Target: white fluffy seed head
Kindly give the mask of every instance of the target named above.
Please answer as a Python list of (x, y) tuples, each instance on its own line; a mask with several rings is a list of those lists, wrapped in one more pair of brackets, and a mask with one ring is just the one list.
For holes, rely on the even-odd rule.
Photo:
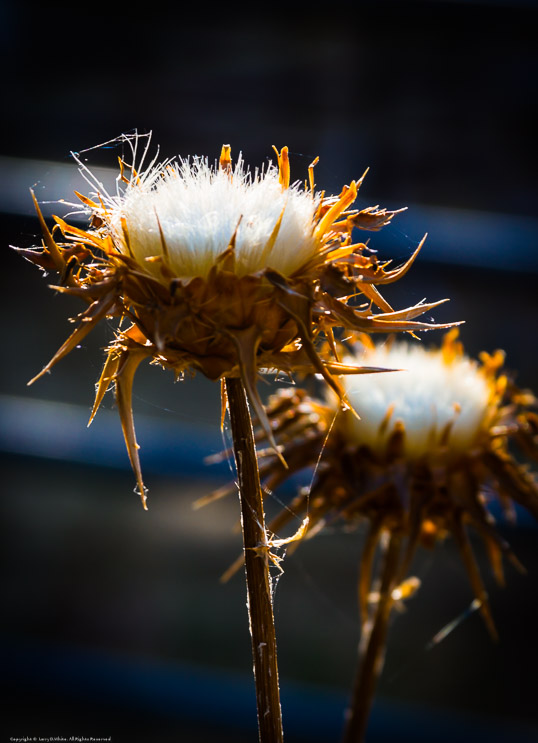
[[(230, 175), (225, 170), (210, 167), (205, 159), (196, 158), (153, 167), (132, 182), (121, 196), (110, 198), (103, 218), (122, 252), (128, 252), (125, 231), (128, 235), (129, 246), (135, 259), (156, 275), (160, 272), (158, 264), (146, 259), (167, 254), (169, 267), (178, 278), (206, 277), (216, 259), (228, 246), (235, 232), (236, 273), (241, 276), (269, 267), (288, 276), (309, 260), (317, 251), (317, 242), (313, 235), (314, 220), (319, 198), (295, 185), (284, 190), (280, 184), (278, 169), (271, 165), (264, 171), (252, 173), (246, 170), (240, 158)], [(267, 246), (282, 214), (282, 221), (272, 248)]]
[(405, 454), (411, 459), (426, 455), (440, 445), (442, 436), (447, 424), (451, 423), (447, 445), (453, 453), (458, 454), (467, 450), (475, 444), (492, 397), (491, 385), (473, 361), (463, 355), (446, 361), (441, 351), (429, 351), (418, 344), (398, 343), (391, 346), (379, 346), (364, 353), (360, 358), (347, 358), (344, 362), (402, 370), (392, 372), (363, 375), (350, 375), (343, 378), (350, 403), (360, 416), (361, 421), (347, 411), (345, 415), (347, 431), (350, 438), (357, 445), (366, 444), (375, 451), (382, 452), (397, 420), (402, 421), (405, 427)]

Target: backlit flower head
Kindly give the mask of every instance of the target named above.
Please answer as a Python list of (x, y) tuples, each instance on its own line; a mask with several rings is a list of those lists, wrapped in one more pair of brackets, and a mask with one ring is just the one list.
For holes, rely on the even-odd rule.
[[(423, 303), (395, 312), (376, 287), (396, 281), (409, 270), (422, 244), (404, 265), (394, 269), (380, 263), (363, 242), (353, 242), (354, 229), (377, 231), (397, 213), (378, 208), (352, 209), (362, 179), (344, 187), (337, 197), (315, 191), (312, 162), (304, 186), (290, 182), (288, 150), (276, 151), (277, 164), (251, 172), (240, 157), (234, 166), (227, 144), (214, 166), (201, 157), (143, 164), (148, 154), (149, 138), (124, 136), (121, 140), (131, 148), (130, 163), (120, 159), (117, 191), (110, 195), (79, 160), (80, 168), (92, 187), (89, 195), (77, 194), (90, 224), (83, 230), (56, 216), (54, 231), (49, 230), (34, 198), (44, 237), (43, 248), (21, 252), (44, 269), (57, 269), (61, 280), (55, 290), (80, 297), (88, 306), (73, 333), (35, 379), (39, 378), (82, 340), (103, 317), (119, 317), (115, 341), (111, 344), (98, 386), (92, 418), (110, 384), (114, 385), (128, 451), (144, 504), (145, 498), (131, 407), (131, 392), (135, 371), (146, 357), (179, 375), (199, 371), (214, 381), (229, 376), (241, 377), (251, 403), (273, 446), (272, 432), (256, 389), (257, 374), (263, 370), (320, 374), (343, 403), (347, 396), (336, 375), (361, 371), (340, 362), (334, 354), (333, 328), (340, 327), (365, 333), (426, 330), (436, 326), (414, 320), (440, 303)], [(147, 142), (139, 154), (141, 140)]]
[(533, 474), (515, 460), (511, 450), (514, 444), (527, 456), (538, 461), (538, 416), (533, 408), (536, 401), (531, 393), (518, 390), (502, 372), (503, 353), (482, 354), (480, 364), (465, 356), (455, 328), (446, 335), (441, 349), (428, 350), (415, 343), (394, 342), (377, 347), (365, 336), (348, 363), (372, 364), (402, 370), (390, 373), (344, 378), (348, 397), (361, 419), (337, 408), (332, 399), (321, 401), (310, 399), (302, 389), (284, 389), (274, 396), (267, 407), (273, 430), (289, 468), (285, 470), (269, 451), (262, 460), (261, 475), (269, 491), (303, 467), (318, 465), (311, 489), (303, 491), (268, 527), (276, 533), (297, 514), (310, 516), (306, 537), (313, 536), (326, 525), (340, 520), (350, 525), (365, 519), (370, 525), (361, 560), (360, 605), (362, 622), (366, 622), (372, 593), (371, 574), (373, 556), (381, 538), (394, 534), (402, 543), (398, 565), (390, 590), (396, 601), (399, 586), (404, 586), (417, 545), (432, 547), (437, 540), (451, 534), (456, 540), (483, 616), (492, 635), (495, 631), (485, 590), (466, 534), (469, 526), (483, 539), (497, 581), (503, 584), (503, 557), (520, 566), (517, 560), (495, 528), (489, 505), (496, 498), (510, 517), (515, 503), (522, 505), (538, 519), (538, 486)]
[(147, 262), (149, 270), (160, 280), (169, 280), (168, 271), (162, 271), (164, 261), (175, 278), (187, 279), (197, 277), (207, 279), (217, 260), (234, 239), (234, 274), (242, 276), (270, 268), (287, 277), (316, 256), (318, 244), (312, 228), (320, 199), (294, 184), (283, 190), (279, 170), (271, 165), (261, 172), (252, 173), (246, 169), (240, 157), (232, 171), (231, 165), (213, 169), (205, 159), (196, 158), (191, 161), (181, 161), (168, 164), (164, 169), (154, 169), (134, 183), (120, 198), (109, 199), (101, 213), (115, 241), (126, 255), (130, 252), (139, 263)]
[[(356, 416), (345, 416), (344, 424), (350, 442), (367, 446), (379, 455), (383, 455), (397, 420), (404, 424), (403, 450), (407, 459), (419, 459), (440, 448), (444, 448), (449, 456), (457, 457), (475, 444), (492, 411), (498, 396), (497, 384), (487, 374), (480, 372), (477, 363), (464, 356), (454, 354), (450, 342), (446, 338), (444, 352), (433, 353), (420, 344), (398, 343), (368, 347), (364, 354), (369, 365), (401, 370), (396, 374), (382, 374), (371, 384), (361, 377), (348, 378), (343, 382), (349, 402), (360, 412), (360, 419)], [(346, 363), (357, 363), (357, 358), (343, 357)]]

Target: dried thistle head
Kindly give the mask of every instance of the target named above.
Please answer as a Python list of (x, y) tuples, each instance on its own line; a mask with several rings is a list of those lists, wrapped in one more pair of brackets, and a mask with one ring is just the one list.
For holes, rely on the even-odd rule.
[(219, 161), (212, 168), (205, 159), (154, 161), (144, 168), (149, 139), (140, 158), (137, 151), (141, 137), (124, 137), (132, 152), (132, 162), (120, 161), (117, 194), (110, 195), (82, 164), (81, 168), (94, 188), (88, 197), (77, 193), (90, 224), (83, 230), (57, 217), (51, 233), (34, 198), (44, 237), (42, 248), (22, 251), (25, 257), (45, 269), (57, 269), (61, 279), (55, 290), (80, 297), (88, 306), (78, 317), (79, 325), (33, 382), (67, 354), (106, 316), (120, 319), (98, 384), (92, 419), (109, 385), (114, 384), (126, 443), (144, 505), (145, 495), (132, 416), (131, 395), (134, 375), (141, 361), (147, 358), (179, 375), (199, 371), (214, 381), (229, 376), (241, 377), (257, 415), (273, 446), (275, 442), (255, 385), (260, 370), (320, 373), (342, 402), (347, 395), (334, 374), (361, 371), (339, 362), (334, 353), (334, 327), (369, 333), (425, 330), (435, 326), (414, 319), (439, 303), (421, 304), (395, 312), (376, 287), (402, 278), (412, 264), (422, 244), (405, 264), (393, 270), (379, 263), (364, 243), (351, 240), (355, 229), (377, 231), (397, 213), (377, 208), (352, 209), (362, 179), (344, 187), (337, 197), (315, 191), (312, 162), (304, 188), (291, 182), (287, 147), (277, 153), (277, 164), (251, 173), (240, 158), (233, 166), (229, 146), (223, 146)]
[(282, 468), (270, 451), (262, 461), (261, 475), (266, 487), (271, 490), (296, 471), (316, 464), (323, 448), (311, 490), (300, 493), (286, 510), (279, 514), (269, 528), (276, 532), (295, 515), (309, 514), (309, 526), (304, 537), (312, 537), (328, 523), (340, 520), (349, 525), (367, 519), (370, 527), (362, 554), (359, 599), (362, 622), (368, 621), (368, 603), (372, 595), (372, 564), (377, 545), (390, 534), (400, 537), (402, 544), (398, 571), (391, 589), (395, 601), (399, 586), (404, 586), (417, 546), (433, 547), (436, 542), (450, 534), (456, 541), (484, 619), (492, 636), (496, 636), (487, 597), (466, 531), (470, 526), (483, 540), (496, 580), (503, 585), (503, 557), (521, 569), (520, 563), (495, 528), (489, 505), (496, 498), (511, 519), (515, 503), (525, 506), (538, 520), (538, 484), (532, 474), (513, 457), (512, 448), (516, 445), (523, 455), (538, 461), (538, 417), (534, 395), (518, 390), (502, 371), (504, 353), (481, 354), (480, 364), (465, 356), (456, 328), (447, 333), (441, 348), (429, 350), (417, 344), (396, 342), (377, 347), (364, 335), (352, 361), (401, 369), (392, 373), (344, 378), (348, 397), (361, 419), (337, 408), (332, 399), (323, 402), (309, 398), (303, 390), (283, 389), (272, 398), (266, 412), (289, 469)]

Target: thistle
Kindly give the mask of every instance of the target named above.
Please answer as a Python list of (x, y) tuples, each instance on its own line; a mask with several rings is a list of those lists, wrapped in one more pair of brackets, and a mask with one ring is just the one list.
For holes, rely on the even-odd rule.
[[(358, 597), (361, 626), (360, 658), (345, 741), (362, 741), (378, 675), (382, 669), (389, 619), (395, 605), (416, 590), (420, 582), (408, 575), (417, 547), (432, 548), (437, 541), (452, 535), (458, 547), (483, 618), (492, 638), (497, 636), (486, 593), (466, 531), (470, 526), (482, 539), (497, 583), (504, 584), (503, 563), (505, 557), (521, 570), (519, 561), (496, 530), (489, 505), (496, 498), (511, 519), (515, 503), (525, 507), (538, 519), (538, 484), (530, 472), (515, 459), (510, 449), (515, 443), (524, 455), (538, 461), (538, 417), (533, 394), (519, 390), (502, 371), (504, 353), (481, 354), (479, 364), (465, 356), (456, 328), (446, 334), (441, 349), (428, 350), (413, 342), (376, 345), (363, 335), (352, 356), (343, 357), (347, 363), (366, 363), (402, 370), (368, 377), (345, 377), (347, 397), (361, 418), (340, 409), (333, 399), (322, 401), (309, 398), (303, 390), (284, 389), (272, 397), (267, 411), (273, 426), (273, 432), (288, 466), (285, 470), (269, 450), (259, 471), (265, 487), (271, 491), (296, 471), (319, 462), (311, 488), (303, 491), (268, 527), (276, 533), (295, 516), (308, 514), (309, 522), (303, 538), (311, 538), (329, 523), (340, 521), (350, 526), (366, 520), (369, 527), (361, 558)], [(381, 554), (380, 574), (372, 576), (377, 551)]]
[[(111, 197), (98, 182), (90, 197), (77, 194), (88, 215), (91, 229), (83, 230), (56, 216), (54, 235), (47, 228), (34, 195), (34, 200), (44, 236), (43, 249), (20, 251), (35, 264), (60, 272), (61, 283), (51, 288), (83, 299), (90, 305), (79, 317), (79, 325), (30, 385), (75, 347), (105, 317), (115, 316), (121, 319), (98, 385), (92, 419), (110, 384), (114, 383), (127, 446), (144, 506), (146, 501), (131, 410), (131, 391), (135, 372), (142, 360), (149, 359), (181, 376), (187, 371), (199, 371), (212, 380), (240, 377), (250, 400), (272, 443), (272, 435), (255, 385), (259, 370), (319, 372), (342, 400), (346, 396), (334, 375), (353, 370), (332, 359), (320, 356), (315, 344), (320, 337), (332, 339), (334, 326), (365, 332), (415, 331), (445, 326), (412, 321), (442, 302), (420, 304), (395, 313), (376, 288), (405, 276), (421, 248), (423, 240), (404, 266), (387, 271), (362, 242), (352, 243), (352, 228), (374, 231), (389, 223), (397, 212), (376, 208), (350, 210), (364, 177), (344, 187), (338, 197), (314, 192), (313, 163), (309, 168), (309, 185), (303, 190), (291, 182), (287, 147), (277, 154), (278, 164), (252, 174), (240, 160), (232, 167), (229, 146), (223, 146), (218, 166), (212, 169), (205, 159), (166, 161), (141, 170), (146, 150), (137, 166), (120, 161), (119, 181), (124, 188)], [(126, 138), (136, 159), (139, 139)], [(367, 303), (357, 308), (351, 300), (361, 294)], [(67, 242), (59, 243), (55, 236), (61, 234)]]
[(219, 160), (213, 167), (203, 158), (144, 163), (149, 153), (149, 137), (139, 153), (141, 137), (122, 137), (131, 150), (130, 162), (120, 159), (117, 193), (110, 195), (79, 160), (80, 167), (93, 189), (88, 195), (77, 194), (90, 225), (84, 230), (56, 216), (54, 229), (50, 231), (33, 196), (43, 234), (42, 248), (22, 251), (24, 256), (46, 270), (56, 269), (61, 277), (54, 290), (78, 297), (87, 303), (75, 329), (33, 382), (73, 349), (105, 316), (118, 318), (115, 341), (110, 345), (96, 392), (91, 422), (108, 388), (113, 385), (126, 444), (144, 508), (146, 497), (134, 426), (131, 398), (135, 373), (143, 359), (173, 370), (177, 378), (196, 371), (222, 383), (222, 419), (229, 408), (243, 517), (244, 543), (257, 686), (268, 686), (257, 695), (261, 739), (281, 740), (281, 726), (269, 568), (269, 551), (248, 405), (249, 401), (278, 459), (280, 454), (256, 387), (257, 377), (263, 371), (318, 373), (345, 407), (348, 403), (338, 375), (371, 371), (338, 361), (333, 328), (338, 327), (364, 333), (426, 330), (436, 326), (414, 320), (440, 303), (423, 303), (395, 312), (377, 287), (397, 280), (409, 270), (423, 243), (399, 269), (380, 264), (363, 242), (353, 242), (354, 229), (375, 231), (390, 222), (397, 212), (378, 208), (352, 209), (363, 178), (344, 187), (337, 197), (316, 192), (313, 173), (317, 159), (310, 165), (305, 186), (290, 182), (288, 148), (276, 151), (277, 163), (251, 173), (240, 158), (234, 166), (229, 145), (223, 145)]

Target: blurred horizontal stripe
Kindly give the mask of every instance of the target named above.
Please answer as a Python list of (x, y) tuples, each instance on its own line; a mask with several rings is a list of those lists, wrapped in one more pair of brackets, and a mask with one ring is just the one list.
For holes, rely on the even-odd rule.
[[(538, 219), (532, 217), (416, 204), (411, 204), (406, 212), (399, 215), (389, 227), (375, 234), (372, 244), (376, 249), (394, 249), (394, 243), (399, 235), (406, 250), (411, 242), (414, 246), (428, 232), (428, 239), (422, 251), (421, 260), (468, 266), (494, 268), (513, 271), (538, 272)], [(82, 216), (73, 213), (77, 209), (61, 200), (76, 201), (74, 190), (87, 194), (93, 190), (79, 172), (74, 162), (63, 163), (6, 157), (0, 157), (0, 211), (7, 214), (28, 216), (35, 215), (29, 189), (33, 188), (44, 215), (49, 218), (54, 214), (64, 217), (68, 212), (75, 221)], [(110, 194), (115, 194), (118, 171), (101, 167), (92, 167), (91, 172)]]
[[(145, 659), (65, 645), (39, 643), (9, 637), (3, 652), (3, 668), (12, 690), (27, 687), (89, 703), (97, 719), (96, 708), (103, 704), (128, 714), (124, 726), (129, 727), (128, 710), (199, 723), (203, 727), (217, 721), (224, 731), (229, 727), (256, 735), (256, 719), (253, 682), (249, 675), (185, 664)], [(538, 730), (515, 721), (496, 720), (412, 705), (401, 705), (378, 698), (374, 704), (369, 727), (369, 743), (396, 741), (400, 743), (449, 743), (456, 741), (487, 741), (491, 743), (534, 743)], [(283, 681), (281, 685), (284, 728), (291, 741), (337, 741), (343, 724), (348, 694), (338, 690)]]
[[(68, 403), (5, 395), (0, 395), (0, 453), (44, 458), (106, 468), (131, 469), (117, 412), (113, 410), (101, 409), (88, 429), (87, 424), (90, 411), (84, 407)], [(199, 425), (136, 413), (135, 424), (143, 472), (161, 475), (179, 475), (209, 479), (215, 478), (226, 484), (233, 479), (231, 457), (219, 462), (208, 464), (205, 459), (223, 451), (224, 443), (218, 426)], [(297, 488), (310, 482), (309, 470), (304, 470), (288, 480), (279, 490), (282, 495), (296, 492)], [(538, 524), (526, 510), (516, 504), (518, 527), (537, 528)], [(504, 516), (498, 503), (494, 499), (489, 507), (493, 516), (503, 523)]]
[[(118, 414), (115, 410), (101, 409), (88, 429), (87, 427), (90, 410), (74, 404), (5, 395), (0, 395), (0, 452), (47, 458), (104, 467), (130, 468)], [(204, 477), (230, 475), (228, 462), (209, 466), (204, 463), (204, 458), (223, 450), (223, 441), (218, 427), (197, 426), (191, 422), (187, 425), (137, 413), (135, 421), (137, 438), (141, 446), (140, 453), (143, 469), (163, 474), (181, 472), (186, 475), (198, 475), (204, 469)]]

